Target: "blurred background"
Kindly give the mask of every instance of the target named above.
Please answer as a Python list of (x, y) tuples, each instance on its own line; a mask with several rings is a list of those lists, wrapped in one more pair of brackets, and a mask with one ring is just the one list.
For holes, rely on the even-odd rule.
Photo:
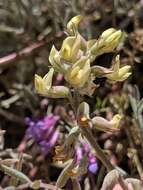
[[(63, 166), (60, 168), (53, 163), (52, 158), (54, 154), (54, 146), (63, 142), (68, 132), (70, 125), (70, 121), (75, 119), (71, 109), (65, 100), (55, 100), (41, 97), (36, 94), (33, 83), (35, 73), (44, 76), (48, 71), (50, 66), (48, 58), (50, 50), (54, 43), (58, 49), (66, 35), (64, 32), (67, 22), (74, 16), (80, 14), (84, 16), (84, 19), (80, 26), (80, 31), (86, 39), (96, 38), (106, 29), (113, 27), (124, 30), (128, 35), (124, 45), (120, 52), (121, 56), (121, 64), (127, 64), (132, 66), (132, 74), (126, 82), (110, 85), (103, 78), (95, 82), (101, 85), (91, 98), (84, 97), (91, 106), (92, 116), (96, 115), (100, 115), (110, 119), (114, 113), (122, 113), (125, 117), (121, 131), (114, 135), (93, 131), (99, 143), (109, 154), (112, 163), (120, 166), (130, 174), (135, 177), (140, 177), (132, 159), (131, 153), (129, 148), (136, 148), (139, 153), (139, 160), (143, 161), (142, 142), (142, 134), (143, 127), (134, 116), (135, 108), (133, 101), (137, 104), (142, 99), (143, 91), (143, 0), (132, 0), (128, 1), (124, 0), (59, 0), (0, 0), (0, 128), (6, 131), (5, 135), (0, 138), (0, 158), (17, 157), (19, 151), (28, 154), (24, 163), (23, 172), (28, 175), (31, 179), (41, 179), (49, 183), (56, 180)], [(99, 189), (103, 181), (106, 171), (98, 160), (95, 172), (89, 170), (88, 174), (81, 179), (82, 188), (87, 190), (90, 189)], [(38, 138), (32, 128), (34, 125), (43, 126), (48, 125), (49, 120), (53, 122), (51, 125), (55, 127), (54, 131), (50, 134), (48, 144), (44, 144), (45, 142), (39, 144)], [(109, 67), (113, 58), (115, 53), (101, 55), (96, 59), (96, 64)], [(9, 178), (0, 173), (1, 186), (7, 186), (9, 183)], [(54, 84), (65, 84), (62, 75), (58, 74), (54, 79)], [(142, 109), (139, 116), (142, 118)], [(33, 135), (27, 137), (27, 133)]]

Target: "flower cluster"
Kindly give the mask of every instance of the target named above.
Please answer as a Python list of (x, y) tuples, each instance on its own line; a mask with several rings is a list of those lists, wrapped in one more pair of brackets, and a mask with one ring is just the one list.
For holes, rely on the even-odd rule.
[(59, 137), (59, 131), (55, 126), (57, 122), (59, 119), (59, 117), (51, 114), (36, 122), (35, 122), (29, 118), (26, 119), (26, 122), (28, 126), (29, 126), (27, 130), (26, 135), (29, 138), (33, 138), (41, 147), (44, 154), (48, 154), (51, 149), (56, 143)]
[(120, 60), (118, 54), (115, 59), (111, 68), (107, 68), (96, 65), (90, 64), (95, 60), (97, 56), (102, 55), (100, 54), (111, 52), (115, 50), (123, 40), (125, 35), (121, 30), (117, 30), (113, 28), (110, 28), (106, 30), (100, 35), (98, 39), (94, 39), (88, 40), (84, 39), (78, 31), (78, 26), (83, 17), (79, 15), (70, 20), (67, 26), (67, 32), (68, 36), (66, 38), (63, 42), (60, 50), (58, 51), (53, 44), (53, 46), (50, 52), (49, 61), (52, 67), (48, 73), (42, 78), (36, 74), (35, 79), (35, 86), (38, 93), (48, 97), (57, 98), (64, 98), (69, 96), (69, 88), (62, 86), (52, 86), (52, 80), (54, 71), (63, 74), (64, 78), (68, 82), (70, 86), (78, 90), (80, 94), (92, 95), (97, 85), (93, 83), (96, 77), (106, 77), (110, 82), (121, 81), (125, 80), (131, 74), (130, 70), (130, 66), (126, 65), (127, 66), (120, 67)]
[[(36, 75), (35, 78), (35, 87), (37, 92), (42, 95), (52, 98), (68, 98), (69, 101), (75, 113), (76, 122), (70, 123), (71, 129), (63, 144), (56, 147), (55, 152), (54, 161), (68, 161), (69, 164), (63, 169), (56, 183), (57, 187), (61, 188), (65, 186), (69, 178), (73, 180), (87, 173), (88, 169), (91, 173), (96, 173), (98, 166), (96, 159), (89, 146), (87, 143), (80, 141), (85, 140), (84, 137), (88, 140), (94, 149), (98, 158), (101, 160), (108, 170), (112, 170), (113, 167), (104, 154), (92, 134), (92, 127), (105, 132), (115, 132), (119, 130), (120, 122), (122, 117), (117, 113), (110, 121), (99, 116), (91, 117), (89, 106), (85, 101), (80, 102), (80, 96), (85, 95), (92, 96), (98, 85), (94, 83), (96, 78), (106, 77), (110, 83), (125, 81), (131, 74), (129, 65), (124, 66), (120, 66), (120, 58), (118, 54), (112, 62), (112, 66), (108, 68), (93, 64), (94, 60), (101, 54), (112, 52), (118, 47), (125, 37), (125, 33), (120, 30), (110, 28), (106, 30), (96, 39), (87, 40), (78, 32), (78, 26), (82, 19), (83, 18), (79, 15), (70, 20), (67, 25), (67, 36), (59, 50), (53, 45), (50, 52), (49, 61), (52, 66), (47, 74), (43, 77)], [(58, 86), (52, 84), (54, 72), (62, 74), (67, 84), (66, 86)], [(39, 143), (48, 149), (50, 143), (43, 141)], [(46, 133), (42, 133), (43, 137), (47, 139)]]
[[(32, 138), (40, 145), (42, 150), (44, 154), (48, 154), (51, 149), (56, 143), (59, 137), (59, 130), (55, 128), (55, 126), (60, 117), (51, 114), (36, 122), (35, 122), (29, 118), (26, 118), (26, 122), (29, 127), (28, 128), (26, 134), (28, 138)], [(88, 170), (93, 173), (95, 174), (97, 172), (98, 166), (96, 159), (94, 155), (91, 151), (91, 149), (88, 143), (82, 140), (80, 140), (76, 145), (75, 149), (76, 163), (78, 165), (82, 159), (85, 154), (87, 155), (88, 159)], [(56, 149), (57, 151), (57, 146)], [(63, 155), (62, 158), (63, 160)]]

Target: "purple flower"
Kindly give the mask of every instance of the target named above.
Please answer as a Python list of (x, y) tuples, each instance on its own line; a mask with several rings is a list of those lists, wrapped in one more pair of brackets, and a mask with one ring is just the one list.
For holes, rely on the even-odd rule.
[(76, 160), (78, 164), (81, 160), (83, 156), (83, 153), (81, 147), (78, 146), (76, 149)]
[(88, 156), (89, 160), (89, 164), (88, 169), (91, 173), (95, 174), (97, 172), (98, 168), (98, 166), (97, 161), (95, 157), (92, 153), (93, 152), (89, 152)]
[(96, 173), (98, 169), (98, 165), (96, 161), (95, 163), (89, 164), (88, 169), (91, 173), (96, 174)]
[(58, 129), (56, 130), (55, 131), (49, 140), (49, 141), (44, 140), (39, 143), (41, 145), (42, 149), (42, 151), (46, 154), (48, 154), (49, 150), (53, 147), (54, 147), (54, 146), (56, 143), (59, 136), (59, 130)]
[(81, 143), (77, 145), (76, 150), (76, 156), (77, 164), (79, 164), (81, 159), (83, 158), (84, 154), (87, 154), (88, 156), (88, 169), (91, 173), (96, 174), (98, 169), (98, 164), (96, 159), (94, 155), (91, 151), (91, 149), (88, 143), (83, 141), (81, 141)]
[(36, 121), (31, 120), (30, 118), (26, 118), (26, 123), (29, 127), (26, 132), (26, 136), (29, 138), (33, 138), (41, 147), (44, 153), (47, 154), (50, 150), (56, 143), (57, 140), (59, 136), (59, 130), (55, 128), (55, 126), (58, 120), (59, 120), (59, 116), (56, 116), (52, 114), (49, 115), (40, 120)]

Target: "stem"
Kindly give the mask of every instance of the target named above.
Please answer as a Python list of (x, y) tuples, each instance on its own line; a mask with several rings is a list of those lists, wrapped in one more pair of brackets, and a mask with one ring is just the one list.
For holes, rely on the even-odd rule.
[(143, 151), (143, 140), (142, 142), (143, 136), (143, 126), (142, 119), (142, 115), (138, 115), (137, 119), (136, 117), (135, 120), (135, 121), (137, 125), (136, 125), (139, 130), (141, 138), (140, 144), (141, 142), (142, 153)]
[(143, 169), (140, 161), (136, 150), (135, 153), (133, 157), (135, 163), (140, 177), (141, 179), (142, 181), (143, 179)]
[(17, 170), (2, 164), (0, 166), (0, 170), (4, 172), (6, 174), (10, 176), (12, 176), (16, 178), (23, 183), (27, 183), (27, 182), (31, 184), (32, 181), (24, 174), (22, 172), (18, 171)]
[(0, 64), (1, 66), (5, 65), (9, 63), (15, 62), (16, 60), (25, 57), (23, 56), (28, 56), (30, 54), (35, 50), (39, 49), (43, 47), (48, 43), (52, 41), (54, 41), (52, 40), (56, 38), (54, 37), (58, 38), (63, 36), (63, 32), (60, 32), (58, 33), (53, 37), (47, 39), (43, 39), (36, 42), (24, 48), (17, 52), (14, 52), (5, 56), (1, 58), (0, 59)]
[(106, 166), (102, 165), (99, 172), (96, 184), (97, 184), (97, 188), (98, 190), (101, 185), (103, 181), (103, 179), (105, 175), (105, 167)]
[(80, 183), (77, 181), (79, 180), (75, 178), (75, 180), (73, 177), (72, 182), (73, 190), (81, 190)]
[[(15, 164), (15, 168), (14, 169), (18, 170), (16, 171), (21, 171), (22, 170), (22, 166), (23, 162), (22, 164), (23, 160), (23, 156), (21, 153), (19, 156), (19, 162)], [(11, 185), (12, 186), (16, 187), (18, 183), (18, 178), (12, 176), (11, 179), (10, 183)]]
[(91, 132), (88, 128), (81, 126), (80, 127), (81, 129), (83, 134), (89, 142), (94, 149), (96, 153), (97, 158), (100, 160), (107, 169), (109, 171), (113, 170), (114, 168), (114, 167), (107, 158), (100, 147), (97, 142), (93, 136)]
[[(78, 123), (79, 127), (80, 127), (83, 134), (89, 142), (94, 149), (96, 153), (97, 158), (100, 160), (107, 169), (109, 171), (113, 170), (114, 169), (115, 169), (113, 165), (110, 162), (102, 150), (98, 144), (96, 140), (93, 136), (91, 132), (90, 128), (82, 126), (80, 125), (82, 124)], [(79, 95), (78, 97), (78, 93), (76, 90), (76, 95), (74, 97), (76, 98), (75, 101), (76, 102), (80, 103), (79, 98), (78, 100)], [(73, 97), (70, 97), (70, 103), (73, 108)], [(76, 112), (74, 108), (74, 110), (76, 117), (77, 115), (77, 109)], [(77, 120), (78, 122), (78, 119)]]
[[(55, 190), (60, 190), (62, 189), (58, 188), (55, 186), (51, 184), (46, 184), (41, 182), (40, 185), (41, 190), (42, 189)], [(16, 187), (16, 190), (22, 190), (30, 188), (28, 189), (32, 188), (31, 187), (29, 183), (24, 183), (26, 184), (18, 185), (20, 186)], [(39, 189), (39, 188), (38, 187), (38, 189)]]
[(75, 114), (76, 112), (76, 110), (73, 99), (71, 92), (70, 91), (68, 99), (72, 108), (74, 112)]

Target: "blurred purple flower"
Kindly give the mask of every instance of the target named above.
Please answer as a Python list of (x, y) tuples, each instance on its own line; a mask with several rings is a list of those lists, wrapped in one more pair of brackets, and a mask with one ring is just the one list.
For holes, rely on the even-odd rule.
[(52, 114), (51, 114), (38, 121), (33, 121), (32, 119), (28, 118), (26, 118), (26, 124), (29, 126), (26, 132), (26, 136), (29, 138), (33, 138), (41, 147), (43, 152), (46, 154), (48, 154), (50, 150), (56, 143), (58, 139), (59, 135), (59, 130), (55, 128), (55, 126), (58, 120), (59, 120), (59, 116), (56, 116)]
[(41, 145), (42, 149), (42, 150), (46, 155), (53, 146), (54, 148), (54, 146), (56, 143), (59, 136), (59, 130), (55, 130), (54, 134), (53, 134), (49, 140), (50, 141), (44, 140), (39, 143)]
[(86, 154), (88, 155), (88, 169), (91, 173), (96, 174), (96, 173), (98, 169), (98, 164), (96, 159), (94, 155), (91, 151), (91, 149), (88, 143), (83, 141), (82, 143), (81, 141), (80, 145), (78, 144), (76, 148), (76, 159), (78, 164), (83, 157), (85, 153)]

